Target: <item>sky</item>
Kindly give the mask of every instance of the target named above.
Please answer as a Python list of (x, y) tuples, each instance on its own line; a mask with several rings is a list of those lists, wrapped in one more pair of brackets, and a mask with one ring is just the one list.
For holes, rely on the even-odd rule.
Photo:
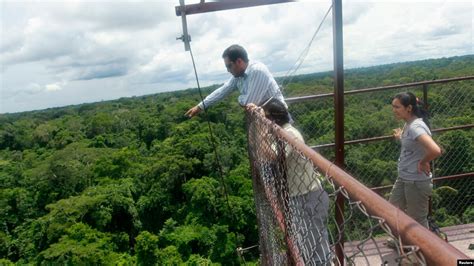
[[(0, 0), (0, 113), (11, 113), (158, 93), (197, 87), (189, 52), (185, 52), (183, 43), (175, 39), (183, 34), (181, 19), (175, 15), (175, 6), (180, 5), (178, 0), (121, 1), (99, 0), (23, 1), (19, 0)], [(308, 44), (322, 20), (322, 26), (301, 66), (295, 74), (312, 73), (333, 70), (332, 39), (332, 13), (323, 21), (323, 17), (331, 6), (331, 0), (313, 0), (189, 15), (186, 20), (201, 87), (222, 83), (230, 77), (225, 68), (221, 56), (224, 49), (233, 44), (240, 44), (247, 49), (250, 60), (257, 60), (266, 64), (275, 76), (286, 76)], [(344, 65), (346, 69), (417, 60), (473, 54), (474, 1), (434, 1), (386, 0), (371, 1), (343, 0)], [(187, 0), (186, 4), (196, 3), (200, 0)]]

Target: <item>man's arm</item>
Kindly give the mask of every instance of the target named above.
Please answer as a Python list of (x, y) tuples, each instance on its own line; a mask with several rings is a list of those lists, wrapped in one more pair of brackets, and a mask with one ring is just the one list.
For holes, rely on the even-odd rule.
[(236, 85), (236, 80), (235, 78), (231, 78), (222, 86), (214, 91), (209, 95), (201, 102), (197, 105), (188, 110), (185, 114), (187, 116), (191, 118), (192, 117), (198, 114), (203, 110), (204, 110), (204, 107), (207, 108), (211, 106), (222, 99), (229, 94), (236, 88), (235, 83)]

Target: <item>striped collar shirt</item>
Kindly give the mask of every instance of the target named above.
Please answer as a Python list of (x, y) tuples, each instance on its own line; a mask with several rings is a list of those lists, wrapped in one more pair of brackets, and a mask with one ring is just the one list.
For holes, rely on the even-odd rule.
[(253, 103), (259, 106), (272, 97), (278, 99), (286, 105), (282, 94), (277, 83), (268, 69), (263, 63), (257, 62), (249, 62), (249, 63), (242, 77), (232, 77), (225, 83), (205, 98), (198, 106), (202, 109), (207, 108), (221, 100), (236, 89), (238, 89), (240, 93), (238, 100), (241, 106), (244, 106), (248, 104)]

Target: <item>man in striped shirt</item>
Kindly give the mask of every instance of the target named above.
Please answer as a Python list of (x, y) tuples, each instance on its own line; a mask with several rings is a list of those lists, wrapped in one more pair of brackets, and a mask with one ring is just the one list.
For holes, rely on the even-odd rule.
[(197, 105), (187, 111), (184, 115), (192, 117), (219, 101), (236, 89), (238, 89), (240, 93), (238, 100), (241, 106), (245, 107), (248, 104), (252, 103), (259, 106), (271, 98), (276, 98), (287, 106), (277, 83), (265, 65), (259, 62), (249, 62), (246, 50), (241, 45), (232, 45), (225, 50), (222, 56), (228, 72), (232, 74), (231, 78), (219, 88), (214, 91), (201, 102)]

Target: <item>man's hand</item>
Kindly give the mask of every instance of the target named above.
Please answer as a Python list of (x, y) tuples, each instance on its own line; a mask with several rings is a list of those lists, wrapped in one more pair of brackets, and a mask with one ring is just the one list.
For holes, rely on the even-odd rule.
[(395, 128), (397, 129), (393, 129), (393, 135), (395, 139), (400, 140), (401, 138), (402, 133), (402, 129), (400, 128)]
[(191, 118), (198, 114), (202, 111), (200, 107), (197, 105), (188, 110), (185, 114), (185, 116), (189, 116), (187, 117)]

